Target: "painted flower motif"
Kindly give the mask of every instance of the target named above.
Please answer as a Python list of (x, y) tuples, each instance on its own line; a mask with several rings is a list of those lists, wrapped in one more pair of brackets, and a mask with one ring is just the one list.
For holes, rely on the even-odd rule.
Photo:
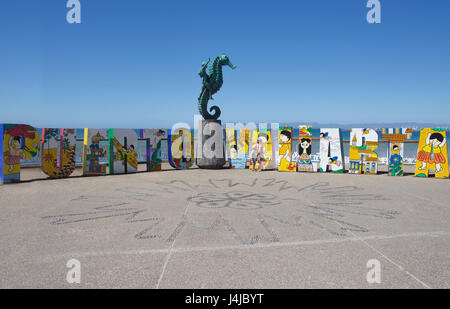
[(44, 155), (44, 161), (46, 161), (50, 163), (54, 161), (54, 158), (52, 154), (48, 153)]
[(70, 147), (70, 142), (68, 138), (63, 138), (62, 145), (62, 149), (63, 147), (64, 152), (68, 151)]
[(400, 155), (396, 154), (395, 154), (390, 157), (390, 164), (396, 165), (401, 163), (402, 161), (402, 157)]
[(231, 192), (202, 192), (193, 197), (188, 199), (188, 201), (195, 203), (195, 206), (207, 208), (223, 208), (246, 209), (258, 209), (267, 206), (272, 206), (281, 204), (281, 201), (274, 195), (266, 193), (255, 193), (243, 191), (233, 191)]

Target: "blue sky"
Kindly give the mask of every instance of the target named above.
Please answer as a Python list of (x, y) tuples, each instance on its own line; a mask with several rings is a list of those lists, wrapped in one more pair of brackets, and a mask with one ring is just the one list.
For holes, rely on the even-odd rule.
[(238, 69), (224, 68), (224, 85), (213, 102), (221, 108), (223, 121), (351, 123), (372, 122), (423, 122), (450, 124), (450, 0), (421, 1), (381, 0), (381, 24), (369, 24), (366, 20), (366, 0), (276, 1), (230, 0), (226, 1), (80, 0), (82, 7), (81, 24), (68, 24), (66, 20), (66, 0), (47, 0), (33, 1), (16, 0), (0, 2), (0, 32), (2, 44), (0, 51), (0, 121), (26, 123), (40, 127), (167, 127), (178, 121), (192, 122), (201, 85), (198, 72), (203, 61), (225, 52)]

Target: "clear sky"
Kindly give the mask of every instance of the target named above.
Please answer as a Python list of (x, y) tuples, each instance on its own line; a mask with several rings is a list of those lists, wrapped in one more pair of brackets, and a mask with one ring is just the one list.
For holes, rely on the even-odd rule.
[(81, 24), (68, 24), (66, 20), (66, 0), (2, 0), (0, 6), (0, 121), (26, 123), (40, 127), (167, 127), (178, 121), (192, 122), (193, 114), (197, 112), (197, 100), (201, 87), (201, 79), (197, 74), (203, 61), (225, 52), (238, 69), (224, 68), (224, 84), (213, 102), (222, 109), (222, 121), (315, 122), (325, 123), (398, 122), (412, 121), (450, 124), (450, 0), (381, 0), (381, 24), (369, 24), (366, 20), (366, 0), (278, 1), (229, 0), (225, 1), (181, 0), (81, 0)]

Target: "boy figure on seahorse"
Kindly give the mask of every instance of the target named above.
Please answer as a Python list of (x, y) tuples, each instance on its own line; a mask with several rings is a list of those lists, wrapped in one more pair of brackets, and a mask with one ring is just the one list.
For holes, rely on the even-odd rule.
[(212, 96), (210, 87), (209, 82), (209, 78), (210, 78), (206, 71), (207, 68), (210, 61), (210, 57), (207, 62), (202, 62), (202, 68), (198, 74), (202, 79), (202, 89), (200, 94), (198, 98), (199, 101), (204, 92), (208, 89), (210, 93), (210, 97), (209, 98), (210, 100), (214, 100)]
[(436, 167), (435, 173), (437, 173), (443, 170), (440, 163), (445, 163), (446, 159), (442, 153), (442, 147), (444, 147), (446, 143), (446, 138), (440, 133), (434, 132), (436, 133), (428, 133), (426, 140), (426, 144), (419, 153), (417, 160), (422, 162), (422, 166), (417, 169), (422, 170), (427, 170), (427, 163), (431, 164), (435, 163)]

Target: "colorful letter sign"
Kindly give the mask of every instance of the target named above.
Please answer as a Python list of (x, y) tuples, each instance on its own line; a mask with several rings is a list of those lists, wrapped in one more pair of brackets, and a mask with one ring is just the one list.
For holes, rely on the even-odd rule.
[(237, 158), (235, 159), (233, 164), (235, 168), (240, 169), (245, 169), (247, 164), (248, 159), (249, 137), (249, 132), (251, 132), (247, 129), (242, 128), (237, 131), (236, 141), (237, 139)]
[(51, 178), (60, 178), (69, 177), (75, 169), (76, 161), (76, 129), (71, 129), (43, 128), (42, 131), (42, 141), (41, 164), (41, 170)]
[(162, 141), (163, 138), (167, 138), (167, 129), (140, 129), (140, 138), (146, 139), (146, 151), (147, 171), (160, 171), (161, 169), (162, 157), (161, 153)]
[(298, 172), (315, 172), (312, 162), (311, 158), (312, 146), (312, 127), (309, 125), (300, 125), (299, 128), (298, 152), (298, 159), (297, 168)]
[(132, 129), (108, 129), (109, 149), (109, 162), (110, 174), (124, 174), (136, 172), (138, 168), (138, 156), (136, 151), (137, 139), (137, 132)]
[(0, 183), (6, 184), (7, 183), (15, 183), (20, 182), (20, 172), (21, 168), (20, 164), (22, 159), (30, 159), (40, 155), (40, 137), (36, 129), (31, 126), (23, 124), (0, 124)]
[(278, 159), (279, 160), (278, 167), (278, 171), (282, 171), (295, 172), (297, 163), (293, 161), (292, 152), (292, 143), (293, 131), (291, 127), (280, 126), (278, 131), (279, 135), (278, 140), (279, 145), (278, 154), (279, 154)]
[(447, 146), (446, 133), (445, 129), (439, 128), (423, 128), (421, 130), (416, 163), (415, 176), (420, 177), (428, 177), (429, 169), (434, 169), (436, 178), (449, 178), (449, 172)]
[(83, 176), (105, 175), (107, 174), (108, 154), (108, 130), (104, 129), (91, 129), (85, 128), (84, 131), (83, 159), (82, 161), (83, 167)]
[(225, 130), (226, 136), (226, 152), (227, 160), (229, 164), (230, 168), (235, 168), (236, 158), (237, 160), (238, 155), (237, 144), (236, 142), (235, 129), (227, 129)]
[(378, 154), (374, 151), (378, 148), (378, 135), (376, 131), (372, 129), (360, 128), (352, 128), (350, 132), (350, 153), (349, 157), (350, 161), (349, 173), (360, 174), (366, 174), (377, 175), (378, 158)]
[(341, 132), (340, 128), (321, 128), (320, 131), (320, 172), (325, 172), (328, 170), (335, 173), (344, 173), (344, 160), (342, 143)]
[[(257, 130), (252, 130), (252, 146), (250, 150), (251, 153), (249, 157), (253, 159), (250, 162), (249, 168), (252, 169), (264, 169), (264, 170), (273, 168), (273, 161), (272, 163), (273, 155), (272, 150), (271, 131), (267, 129), (261, 129)], [(256, 150), (257, 140), (261, 145), (261, 152), (258, 159)], [(258, 160), (261, 162), (262, 166), (261, 168), (259, 166)]]
[(168, 142), (168, 151), (169, 163), (173, 168), (180, 169), (186, 169), (190, 168), (193, 164), (194, 160), (194, 144), (193, 135), (189, 129), (185, 128), (174, 129), (169, 135)]
[(393, 176), (403, 176), (403, 169), (404, 147), (404, 140), (410, 138), (412, 134), (412, 128), (382, 128), (382, 139), (389, 140), (388, 157), (388, 175)]

